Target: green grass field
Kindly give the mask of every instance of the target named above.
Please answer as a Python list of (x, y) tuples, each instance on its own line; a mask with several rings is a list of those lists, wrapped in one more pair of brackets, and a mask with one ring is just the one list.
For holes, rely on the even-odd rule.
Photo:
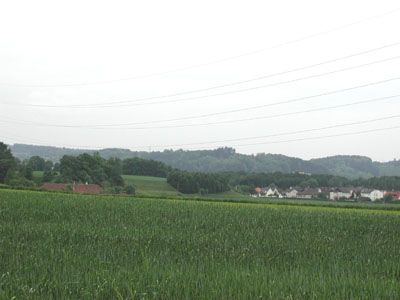
[(130, 184), (135, 186), (136, 191), (136, 195), (140, 196), (155, 197), (175, 197), (180, 195), (180, 193), (170, 185), (167, 182), (166, 178), (144, 176), (126, 175), (122, 175), (124, 180), (125, 184)]
[(400, 213), (395, 211), (330, 208), (176, 200), (138, 199), (130, 197), (77, 195), (23, 191), (0, 190), (0, 299), (398, 299), (400, 292), (400, 236), (397, 231), (400, 226)]
[(249, 196), (238, 193), (234, 191), (230, 191), (222, 193), (216, 194), (201, 195), (197, 194), (183, 194), (179, 192), (174, 188), (168, 184), (166, 178), (144, 176), (126, 175), (122, 175), (124, 180), (125, 184), (131, 184), (135, 186), (136, 190), (136, 195), (143, 197), (157, 197), (178, 198), (197, 199), (195, 198), (209, 199), (222, 200), (247, 201), (254, 199)]
[(33, 177), (36, 178), (42, 178), (44, 173), (44, 171), (33, 171)]

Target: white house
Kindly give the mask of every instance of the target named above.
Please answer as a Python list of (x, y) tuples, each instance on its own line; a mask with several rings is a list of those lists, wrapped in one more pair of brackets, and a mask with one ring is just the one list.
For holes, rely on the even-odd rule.
[(261, 188), (261, 193), (260, 191), (261, 197), (276, 197), (283, 198), (283, 196), (282, 196), (277, 188), (273, 186), (269, 186), (271, 187)]
[(341, 198), (344, 198), (349, 199), (353, 196), (354, 198), (355, 194), (353, 190), (354, 189), (348, 188), (341, 188), (334, 191), (331, 191), (329, 194), (329, 198), (332, 200), (337, 200)]
[(288, 198), (296, 198), (299, 192), (299, 191), (294, 188), (292, 188), (288, 189), (285, 193), (285, 196)]
[(371, 199), (371, 201), (375, 201), (384, 197), (385, 191), (375, 190), (369, 189), (365, 189), (361, 191), (361, 197), (363, 197)]

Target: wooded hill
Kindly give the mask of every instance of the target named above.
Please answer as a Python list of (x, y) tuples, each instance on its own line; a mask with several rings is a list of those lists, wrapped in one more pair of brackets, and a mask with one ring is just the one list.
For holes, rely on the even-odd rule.
[(55, 162), (59, 161), (63, 155), (72, 155), (76, 156), (83, 153), (93, 154), (94, 152), (98, 152), (100, 156), (107, 159), (112, 157), (123, 159), (136, 157), (155, 160), (163, 162), (171, 167), (194, 172), (234, 172), (243, 171), (247, 173), (261, 173), (280, 172), (284, 173), (301, 172), (316, 174), (327, 174), (347, 177), (352, 179), (361, 177), (368, 178), (379, 176), (400, 176), (400, 161), (395, 160), (387, 162), (374, 162), (370, 158), (362, 156), (348, 156), (342, 155), (316, 159), (307, 160), (276, 154), (266, 154), (248, 155), (236, 153), (235, 149), (231, 148), (219, 148), (215, 150), (199, 150), (193, 151), (175, 150), (177, 151), (169, 150), (149, 152), (141, 151), (134, 151), (123, 149), (105, 149), (97, 151), (89, 150), (62, 148), (21, 144), (16, 144), (10, 147), (14, 156), (22, 160), (36, 155)]

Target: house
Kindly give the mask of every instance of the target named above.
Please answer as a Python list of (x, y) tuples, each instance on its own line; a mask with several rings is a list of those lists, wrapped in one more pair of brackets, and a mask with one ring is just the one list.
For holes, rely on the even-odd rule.
[(384, 197), (385, 193), (385, 191), (376, 190), (370, 189), (365, 189), (361, 190), (361, 197), (368, 198), (372, 200), (370, 201), (375, 201)]
[(348, 199), (353, 198), (353, 200), (356, 196), (356, 191), (351, 188), (339, 188), (335, 190), (330, 192), (329, 195), (329, 199), (332, 200), (338, 200), (342, 198)]
[(285, 197), (290, 198), (296, 198), (299, 192), (300, 191), (294, 188), (289, 188), (289, 189), (285, 191)]
[(320, 187), (321, 191), (321, 193), (323, 193), (328, 196), (330, 192), (331, 190), (332, 192), (332, 188), (326, 187)]
[(250, 195), (252, 197), (259, 197), (261, 196), (260, 192), (261, 194), (261, 188), (257, 187), (256, 187), (253, 194), (252, 192)]
[(298, 193), (297, 198), (306, 199), (310, 199), (317, 198), (319, 193), (321, 193), (321, 189), (319, 188), (307, 188), (302, 191), (303, 192)]
[(44, 189), (52, 191), (63, 191), (67, 189), (67, 184), (55, 183), (46, 183), (42, 185), (41, 188)]
[(102, 190), (101, 186), (100, 186), (96, 184), (89, 184), (85, 183), (87, 184), (73, 184), (72, 187), (74, 193), (83, 194), (100, 194)]
[(73, 193), (84, 194), (100, 194), (102, 190), (101, 186), (100, 186), (96, 184), (87, 184), (89, 183), (83, 184), (75, 184), (75, 183), (70, 185), (66, 184), (54, 183), (47, 183), (43, 185), (40, 188), (52, 191), (64, 191), (68, 190), (68, 186), (70, 186), (72, 190)]
[(396, 201), (400, 200), (400, 192), (393, 191), (389, 191), (385, 193), (384, 197), (389, 196), (387, 195), (392, 195), (394, 201)]
[(283, 198), (283, 197), (279, 191), (274, 184), (271, 184), (270, 186), (263, 188), (261, 188), (259, 195), (261, 197), (276, 197)]

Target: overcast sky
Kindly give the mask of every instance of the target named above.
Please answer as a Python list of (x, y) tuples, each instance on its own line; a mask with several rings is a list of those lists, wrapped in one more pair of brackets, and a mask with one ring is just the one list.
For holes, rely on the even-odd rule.
[(307, 159), (342, 154), (366, 155), (379, 162), (400, 158), (400, 97), (393, 97), (400, 94), (400, 4), (396, 1), (120, 1), (54, 1), (2, 1), (0, 5), (0, 140), (10, 144), (21, 143), (79, 148), (95, 148), (116, 147), (134, 150), (193, 149), (211, 149), (221, 146), (231, 146), (241, 153), (277, 153)]

